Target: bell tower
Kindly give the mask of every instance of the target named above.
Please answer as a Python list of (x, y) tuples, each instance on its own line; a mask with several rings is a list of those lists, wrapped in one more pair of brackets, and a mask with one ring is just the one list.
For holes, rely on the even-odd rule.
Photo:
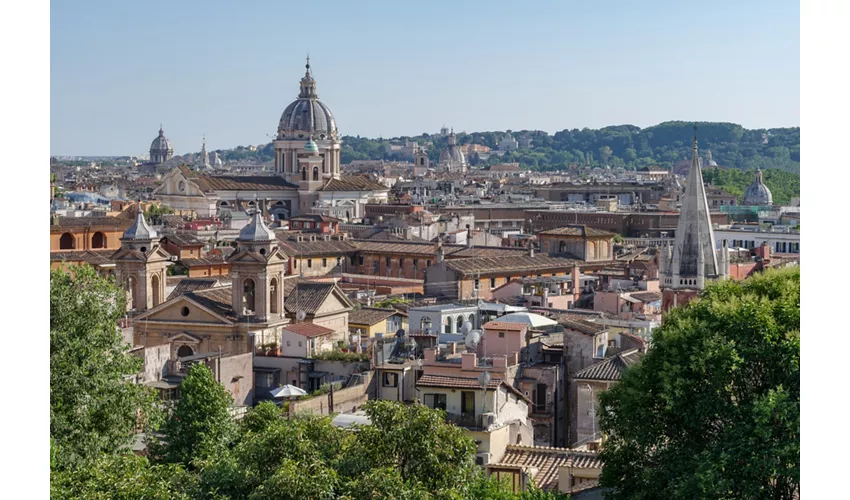
[(232, 308), (239, 320), (261, 323), (271, 322), (285, 317), (284, 311), (283, 282), (287, 257), (280, 252), (275, 234), (264, 222), (259, 211), (252, 215), (251, 222), (241, 230), (237, 240), (237, 251), (230, 257), (232, 284)]
[(166, 270), (170, 257), (160, 246), (156, 232), (147, 223), (140, 207), (137, 207), (136, 217), (131, 227), (126, 230), (121, 238), (121, 247), (109, 258), (116, 263), (116, 281), (121, 285), (125, 292), (127, 301), (126, 306), (128, 311), (143, 312), (156, 306), (165, 301)]
[(425, 169), (429, 168), (430, 164), (429, 158), (427, 153), (424, 148), (420, 146), (421, 147), (417, 147), (416, 151), (414, 154), (414, 164), (415, 168), (420, 169)]

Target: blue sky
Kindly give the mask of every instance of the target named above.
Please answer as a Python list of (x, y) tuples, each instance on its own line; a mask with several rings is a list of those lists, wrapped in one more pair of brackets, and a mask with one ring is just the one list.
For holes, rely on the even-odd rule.
[(552, 133), (563, 129), (625, 124), (647, 126), (668, 120), (731, 121), (752, 129), (800, 125), (800, 85), (799, 2), (780, 0), (690, 2), (669, 0), (529, 1), (346, 1), (302, 2), (280, 1), (51, 1), (51, 155), (135, 155), (145, 153), (161, 122), (178, 155), (199, 150), (204, 133), (209, 150), (269, 142), (283, 109), (296, 97), (306, 54), (310, 54), (319, 97), (333, 110), (341, 134), (388, 137), (438, 131), (443, 124), (467, 131), (539, 129)]

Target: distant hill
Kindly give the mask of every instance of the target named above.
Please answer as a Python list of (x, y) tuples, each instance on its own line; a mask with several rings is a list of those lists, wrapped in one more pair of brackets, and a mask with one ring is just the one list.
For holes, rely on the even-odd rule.
[[(543, 170), (566, 169), (569, 164), (584, 164), (588, 155), (592, 166), (607, 165), (629, 169), (658, 166), (669, 170), (674, 163), (691, 157), (693, 122), (671, 121), (642, 129), (632, 125), (609, 126), (599, 129), (563, 130), (550, 135), (542, 131), (503, 131), (462, 133), (457, 135), (459, 144), (477, 143), (497, 150), (499, 140), (509, 132), (516, 140), (525, 135), (532, 138), (531, 149), (514, 151), (501, 157), (493, 155), (485, 162), (476, 157), (468, 158), (472, 164), (485, 163), (518, 162), (524, 169)], [(764, 170), (775, 169), (799, 173), (800, 163), (800, 128), (746, 129), (735, 123), (696, 122), (701, 153), (711, 149), (713, 158), (720, 166), (748, 170), (758, 167)], [(439, 153), (447, 147), (447, 139), (438, 135), (423, 134), (418, 136), (373, 139), (362, 137), (344, 136), (340, 161), (345, 164), (355, 160), (402, 160), (397, 154), (388, 154), (386, 146), (389, 142), (402, 143), (407, 139), (423, 144), (430, 143), (429, 156), (435, 163), (439, 158)], [(271, 144), (257, 146), (254, 152), (242, 146), (219, 153), (229, 160), (257, 157), (265, 161), (273, 160), (273, 148)]]

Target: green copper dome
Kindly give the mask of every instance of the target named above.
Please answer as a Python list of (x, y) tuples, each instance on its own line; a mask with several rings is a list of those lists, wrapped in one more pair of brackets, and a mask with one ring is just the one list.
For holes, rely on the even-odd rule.
[(319, 150), (317, 144), (313, 141), (312, 137), (305, 142), (304, 149), (306, 152), (314, 154), (318, 154)]

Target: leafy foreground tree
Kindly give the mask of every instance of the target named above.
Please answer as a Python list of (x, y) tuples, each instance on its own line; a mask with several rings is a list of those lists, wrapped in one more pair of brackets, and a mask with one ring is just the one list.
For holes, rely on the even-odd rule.
[(203, 460), (207, 457), (225, 450), (234, 437), (236, 427), (229, 411), (233, 399), (225, 388), (216, 381), (211, 370), (203, 364), (198, 363), (191, 366), (181, 383), (181, 391), (179, 401), (163, 427), (164, 443), (153, 445), (154, 455), (161, 455), (166, 462), (188, 465), (197, 460)]
[(791, 499), (799, 487), (800, 386), (799, 355), (800, 303), (800, 273), (798, 269), (768, 272), (741, 282), (725, 282), (709, 286), (698, 301), (670, 313), (654, 336), (652, 347), (640, 364), (625, 373), (620, 383), (600, 396), (601, 427), (610, 437), (601, 456), (605, 464), (600, 483), (615, 490), (605, 498), (622, 499), (678, 498)]
[(109, 280), (101, 277), (89, 266), (76, 267), (73, 276), (58, 270), (51, 271), (50, 280), (50, 431), (54, 470), (81, 466), (103, 454), (112, 454), (132, 442), (134, 432), (138, 424), (156, 425), (158, 413), (155, 409), (155, 393), (142, 386), (127, 382), (126, 378), (140, 372), (142, 360), (128, 353), (116, 323), (124, 312), (124, 293)]

